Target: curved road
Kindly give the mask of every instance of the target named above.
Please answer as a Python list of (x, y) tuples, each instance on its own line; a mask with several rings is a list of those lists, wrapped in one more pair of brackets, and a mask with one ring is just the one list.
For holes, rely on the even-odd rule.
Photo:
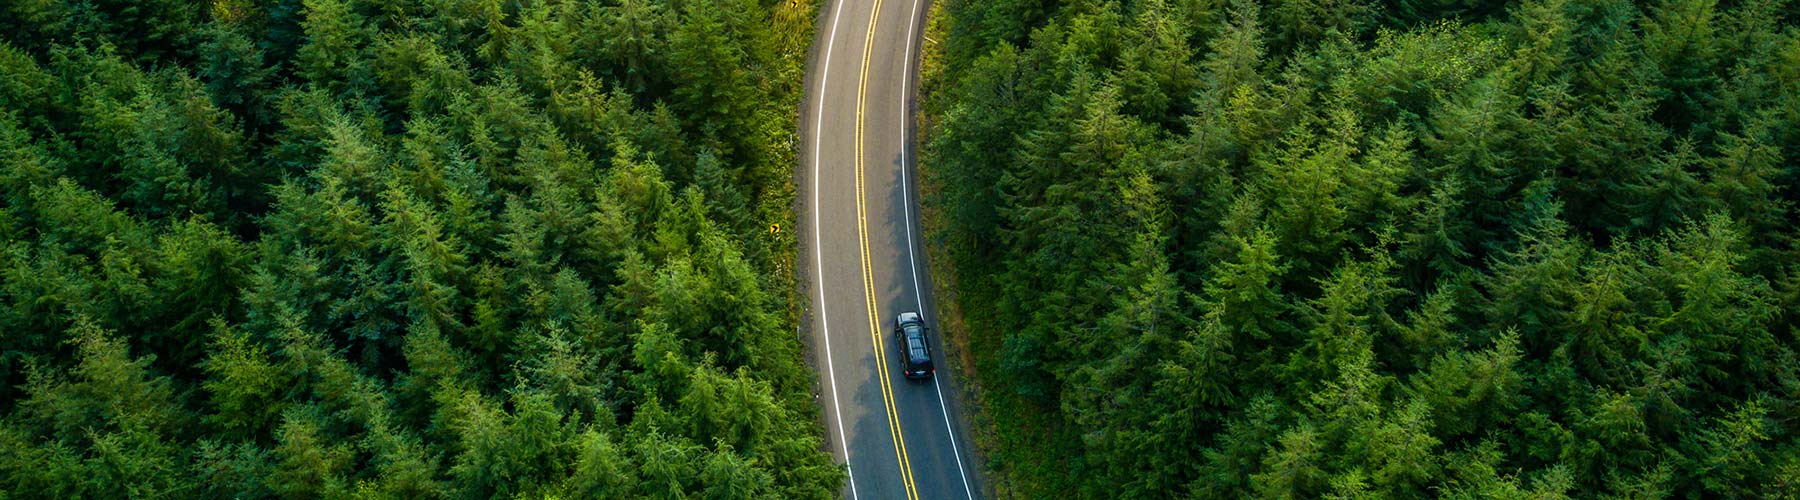
[(929, 338), (941, 369), (944, 364), (917, 219), (911, 136), (912, 83), (927, 0), (827, 0), (820, 13), (807, 81), (807, 96), (801, 118), (801, 178), (803, 260), (811, 299), (811, 345), (820, 376), (821, 398), (832, 451), (850, 469), (845, 499), (979, 499), (982, 487), (969, 449), (955, 375), (945, 368), (928, 380), (910, 381), (901, 376), (893, 333), (895, 315), (918, 310), (933, 328)]

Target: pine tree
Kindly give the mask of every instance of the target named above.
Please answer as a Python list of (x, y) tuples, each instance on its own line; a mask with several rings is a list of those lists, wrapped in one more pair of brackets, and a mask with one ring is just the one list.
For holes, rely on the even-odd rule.
[(211, 351), (203, 364), (209, 378), (202, 384), (216, 412), (206, 416), (206, 420), (224, 430), (225, 436), (245, 440), (259, 440), (271, 435), (278, 418), (284, 413), (285, 403), (279, 399), (281, 391), (291, 381), (286, 378), (268, 351), (242, 330), (231, 328), (222, 321), (214, 320)]

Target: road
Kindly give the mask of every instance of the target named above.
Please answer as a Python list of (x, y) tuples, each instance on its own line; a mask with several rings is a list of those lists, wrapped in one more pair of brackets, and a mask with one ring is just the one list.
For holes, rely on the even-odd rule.
[[(968, 442), (956, 378), (943, 358), (918, 223), (912, 137), (912, 92), (927, 0), (826, 0), (819, 17), (801, 118), (802, 155), (800, 167), (803, 267), (810, 297), (810, 341), (820, 378), (820, 399), (833, 452), (850, 469), (845, 499), (956, 499), (981, 497), (981, 484)], [(905, 311), (920, 311), (932, 329), (931, 342), (939, 370), (931, 380), (910, 381), (901, 376), (893, 333), (894, 317)]]

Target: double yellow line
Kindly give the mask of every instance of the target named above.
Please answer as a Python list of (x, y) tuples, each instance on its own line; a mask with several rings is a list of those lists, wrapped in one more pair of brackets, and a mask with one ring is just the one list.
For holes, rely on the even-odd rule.
[(855, 195), (863, 283), (868, 310), (869, 330), (875, 353), (879, 384), (898, 463), (907, 499), (914, 500), (919, 498), (894, 401), (894, 397), (889, 383), (891, 379), (880, 333), (880, 316), (876, 302), (867, 225), (864, 168), (864, 129), (868, 75), (877, 21), (882, 1), (875, 0), (868, 25), (862, 56), (857, 98), (854, 137)]

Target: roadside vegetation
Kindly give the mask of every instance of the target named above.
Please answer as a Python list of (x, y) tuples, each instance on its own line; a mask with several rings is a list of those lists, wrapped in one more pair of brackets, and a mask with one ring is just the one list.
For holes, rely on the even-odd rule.
[(826, 498), (836, 496), (844, 471), (824, 452), (797, 336), (792, 236), (769, 228), (791, 219), (794, 125), (814, 10), (812, 3), (768, 0), (597, 1), (519, 0), (27, 0), (0, 2), (0, 488), (0, 498)]
[(922, 86), (932, 238), (952, 259), (956, 299), (993, 426), (989, 460), (1002, 496), (1022, 498), (1800, 498), (1800, 240), (1794, 207), (1800, 180), (1800, 6), (1784, 0), (1529, 0), (1518, 2), (1358, 0), (1098, 0), (1070, 2), (944, 0), (942, 53)]

